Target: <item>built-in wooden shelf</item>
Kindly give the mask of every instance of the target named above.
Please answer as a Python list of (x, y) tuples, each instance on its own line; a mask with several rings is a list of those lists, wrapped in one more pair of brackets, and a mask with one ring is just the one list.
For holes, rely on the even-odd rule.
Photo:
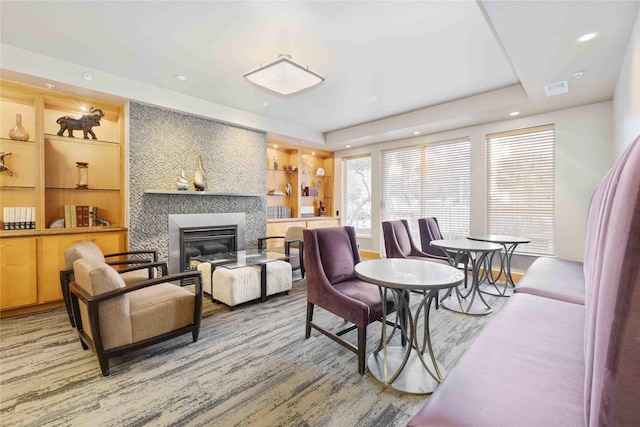
[(222, 196), (245, 197), (262, 197), (262, 194), (238, 193), (217, 192), (203, 191), (198, 191), (188, 190), (184, 191), (180, 190), (168, 190), (148, 189), (143, 191), (143, 193), (148, 194), (180, 195), (191, 196)]

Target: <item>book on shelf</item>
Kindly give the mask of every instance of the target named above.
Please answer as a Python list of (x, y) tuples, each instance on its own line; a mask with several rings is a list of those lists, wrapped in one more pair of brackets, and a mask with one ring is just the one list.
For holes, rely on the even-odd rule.
[(35, 207), (3, 207), (3, 230), (18, 230), (35, 229)]
[(98, 225), (97, 216), (97, 207), (93, 206), (79, 205), (64, 205), (64, 218), (65, 228), (84, 227), (92, 227)]

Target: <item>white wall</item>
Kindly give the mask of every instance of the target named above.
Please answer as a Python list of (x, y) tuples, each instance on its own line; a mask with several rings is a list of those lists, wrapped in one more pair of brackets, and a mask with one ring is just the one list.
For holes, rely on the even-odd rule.
[[(555, 245), (557, 257), (566, 259), (582, 261), (587, 209), (592, 194), (598, 183), (613, 163), (613, 107), (611, 101), (526, 117), (517, 118), (429, 135), (336, 152), (336, 159), (370, 152), (372, 159), (372, 238), (359, 238), (362, 249), (384, 252), (380, 225), (382, 220), (380, 216), (381, 196), (380, 152), (386, 149), (469, 136), (471, 142), (471, 234), (485, 233), (486, 191), (485, 156), (485, 134), (555, 123), (556, 134), (555, 165), (556, 176)], [(336, 201), (341, 201), (341, 162), (336, 161)], [(533, 259), (522, 257), (515, 262), (515, 269), (526, 269)]]
[(640, 134), (640, 10), (636, 16), (636, 21), (618, 80), (614, 96), (614, 113), (615, 121), (614, 125), (615, 139), (615, 158), (619, 157), (628, 145), (629, 146)]

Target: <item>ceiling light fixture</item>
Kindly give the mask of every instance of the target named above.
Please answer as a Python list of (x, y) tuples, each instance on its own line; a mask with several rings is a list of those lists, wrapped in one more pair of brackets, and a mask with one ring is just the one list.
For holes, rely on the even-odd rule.
[(178, 75), (174, 76), (180, 81), (185, 81), (187, 79), (186, 76), (182, 75)]
[(352, 146), (350, 145), (346, 145), (345, 148), (349, 148)]
[(419, 135), (420, 133), (420, 131), (414, 131), (413, 134), (415, 135)]
[(583, 71), (578, 71), (573, 74), (573, 77), (578, 80), (580, 80), (582, 77), (584, 73)]
[(45, 86), (49, 89), (53, 89), (55, 86), (54, 85), (50, 83), (46, 83)]
[(93, 75), (89, 73), (84, 73), (83, 78), (88, 81), (94, 80), (93, 79)]
[(599, 33), (597, 32), (591, 32), (582, 35), (575, 40), (578, 42), (584, 42), (589, 41), (593, 39), (599, 35)]
[(324, 77), (304, 66), (293, 61), (289, 55), (280, 55), (277, 59), (248, 72), (242, 76), (252, 82), (271, 91), (284, 95), (289, 95), (312, 87), (324, 81)]
[(512, 112), (508, 115), (512, 116), (516, 116), (520, 114), (518, 111), (513, 111), (515, 112)]

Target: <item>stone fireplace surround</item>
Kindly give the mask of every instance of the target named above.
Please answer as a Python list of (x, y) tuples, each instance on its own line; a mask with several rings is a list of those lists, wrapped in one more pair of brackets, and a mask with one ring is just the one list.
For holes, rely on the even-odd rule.
[[(257, 239), (266, 236), (266, 133), (230, 125), (205, 118), (137, 103), (131, 102), (129, 108), (129, 237), (131, 250), (150, 248), (157, 249), (160, 259), (169, 259), (169, 215), (238, 214), (245, 215), (245, 239), (238, 239), (238, 247), (244, 244), (246, 249), (257, 248)], [(208, 183), (207, 190), (218, 194), (196, 193), (192, 191), (179, 194), (148, 194), (144, 190), (176, 190), (176, 183), (183, 167), (193, 191), (193, 178), (198, 155), (201, 155)]]

